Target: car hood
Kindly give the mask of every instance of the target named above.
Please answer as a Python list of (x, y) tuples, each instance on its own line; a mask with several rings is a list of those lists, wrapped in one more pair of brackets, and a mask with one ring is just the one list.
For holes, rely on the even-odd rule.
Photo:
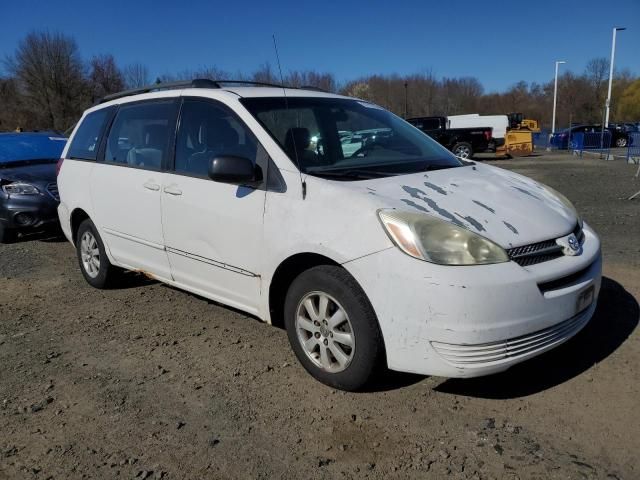
[(378, 208), (393, 208), (402, 210), (423, 212), (475, 232), (495, 242), (504, 248), (509, 248), (565, 236), (575, 228), (577, 219), (574, 211), (566, 206), (554, 194), (539, 183), (528, 178), (499, 168), (478, 164), (462, 167), (351, 183), (348, 185), (362, 190)]
[(19, 181), (23, 181), (29, 183), (45, 184), (55, 182), (56, 178), (56, 163), (42, 163), (29, 165), (21, 164), (4, 166), (0, 165), (0, 180)]

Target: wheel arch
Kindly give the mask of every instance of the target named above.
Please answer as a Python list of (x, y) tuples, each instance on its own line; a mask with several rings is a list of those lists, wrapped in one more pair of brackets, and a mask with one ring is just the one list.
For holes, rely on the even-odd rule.
[(90, 218), (88, 214), (84, 210), (80, 208), (75, 208), (72, 212), (70, 216), (71, 238), (75, 246), (76, 243), (77, 233), (81, 223), (85, 220)]
[(287, 292), (294, 279), (303, 272), (316, 266), (323, 265), (331, 265), (343, 268), (338, 262), (322, 254), (307, 252), (292, 255), (283, 260), (277, 267), (273, 274), (269, 285), (268, 300), (269, 315), (271, 320), (271, 324), (279, 328), (284, 328), (284, 305)]

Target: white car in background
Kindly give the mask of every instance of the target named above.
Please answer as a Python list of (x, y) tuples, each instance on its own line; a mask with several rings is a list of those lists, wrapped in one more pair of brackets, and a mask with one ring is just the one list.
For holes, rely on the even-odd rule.
[[(562, 194), (525, 177), (498, 168), (461, 160), (408, 123), (380, 107), (364, 101), (316, 91), (230, 84), (199, 80), (184, 84), (158, 85), (114, 95), (86, 111), (63, 152), (58, 181), (61, 203), (58, 212), (64, 233), (75, 246), (82, 274), (93, 287), (104, 288), (117, 281), (119, 269), (142, 271), (160, 281), (250, 313), (267, 322), (285, 326), (295, 355), (316, 379), (341, 389), (356, 390), (373, 378), (381, 365), (399, 371), (450, 377), (471, 377), (498, 372), (559, 345), (577, 333), (593, 315), (601, 280), (600, 239)], [(361, 137), (358, 148), (344, 150), (345, 131)]]

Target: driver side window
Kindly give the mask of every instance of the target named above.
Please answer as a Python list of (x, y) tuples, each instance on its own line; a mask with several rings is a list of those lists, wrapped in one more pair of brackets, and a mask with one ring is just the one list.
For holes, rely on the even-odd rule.
[(255, 165), (257, 150), (257, 141), (251, 132), (227, 109), (212, 102), (206, 101), (186, 99), (183, 104), (176, 143), (175, 166), (175, 172), (193, 176), (208, 177), (209, 162), (217, 156), (235, 156), (249, 158)]

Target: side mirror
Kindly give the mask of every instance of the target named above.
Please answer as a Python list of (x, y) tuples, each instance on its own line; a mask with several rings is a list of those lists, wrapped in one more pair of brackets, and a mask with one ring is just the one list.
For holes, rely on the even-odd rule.
[(210, 161), (208, 175), (213, 181), (225, 183), (255, 186), (263, 180), (263, 176), (260, 167), (254, 165), (252, 161), (245, 157), (241, 157), (228, 155), (216, 157)]

